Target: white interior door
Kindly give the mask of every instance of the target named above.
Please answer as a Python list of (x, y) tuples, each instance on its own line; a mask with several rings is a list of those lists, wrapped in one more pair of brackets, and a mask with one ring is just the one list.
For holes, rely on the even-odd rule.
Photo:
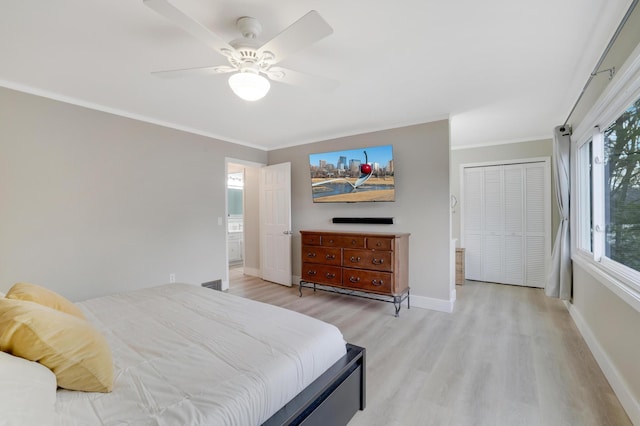
[(284, 163), (261, 168), (260, 179), (260, 234), (262, 279), (288, 286), (292, 286), (291, 264), (291, 188), (290, 163)]
[(463, 169), (463, 181), (464, 189), (462, 202), (463, 232), (462, 244), (465, 248), (466, 262), (466, 279), (538, 287), (544, 287), (546, 272), (545, 266), (550, 255), (550, 211), (549, 207), (550, 187), (547, 162), (533, 162), (522, 164), (511, 164), (495, 166), (474, 166)]
[(464, 170), (464, 183), (465, 193), (463, 199), (463, 206), (462, 210), (464, 223), (463, 240), (466, 251), (466, 278), (472, 280), (483, 280), (482, 246), (483, 242), (483, 177), (483, 170), (480, 168), (469, 168)]
[(525, 281), (525, 263), (523, 255), (524, 249), (524, 194), (523, 169), (521, 165), (508, 165), (504, 167), (504, 278), (505, 282), (520, 285), (524, 285)]
[(482, 259), (484, 276), (483, 274), (483, 281), (500, 282), (503, 280), (503, 262), (504, 256), (503, 245), (504, 241), (503, 226), (504, 217), (503, 212), (503, 169), (499, 166), (494, 167), (487, 167), (483, 169), (483, 198), (484, 217)]
[(526, 239), (525, 243), (526, 269), (526, 285), (543, 288), (546, 281), (546, 271), (545, 266), (548, 255), (549, 225), (547, 217), (547, 206), (549, 202), (549, 194), (546, 188), (548, 184), (543, 166), (539, 164), (531, 164), (524, 167), (524, 177), (526, 190), (525, 199), (525, 231)]

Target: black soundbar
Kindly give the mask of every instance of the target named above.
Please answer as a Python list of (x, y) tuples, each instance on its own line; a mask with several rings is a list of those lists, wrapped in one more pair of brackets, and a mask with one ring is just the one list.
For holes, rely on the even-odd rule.
[(393, 217), (367, 217), (363, 218), (363, 217), (358, 218), (348, 217), (335, 217), (332, 219), (333, 223), (361, 224), (393, 224)]

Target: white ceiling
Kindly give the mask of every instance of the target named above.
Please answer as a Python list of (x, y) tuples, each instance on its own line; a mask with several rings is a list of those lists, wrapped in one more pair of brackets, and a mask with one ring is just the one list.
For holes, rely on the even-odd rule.
[(172, 0), (174, 5), (229, 41), (238, 37), (234, 23), (239, 16), (253, 16), (261, 20), (265, 42), (313, 8), (335, 29), (332, 35), (284, 60), (280, 65), (299, 71), (339, 80), (340, 86), (332, 92), (319, 92), (275, 82), (266, 98), (252, 104), (241, 100), (230, 91), (225, 75), (168, 79), (151, 76), (151, 71), (226, 64), (226, 59), (142, 4), (142, 0), (0, 0), (0, 85), (267, 150), (450, 117), (453, 148), (549, 138), (555, 125), (562, 124), (596, 63), (631, 1), (627, 0), (406, 0), (397, 2), (358, 0), (293, 1), (277, 0)]

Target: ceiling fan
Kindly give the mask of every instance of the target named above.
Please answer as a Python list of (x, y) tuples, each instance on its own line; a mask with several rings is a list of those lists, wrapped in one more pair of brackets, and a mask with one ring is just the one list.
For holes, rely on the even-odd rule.
[(312, 10), (264, 44), (257, 40), (262, 28), (257, 19), (245, 16), (239, 18), (235, 25), (243, 36), (228, 43), (216, 34), (178, 9), (166, 0), (143, 0), (144, 4), (190, 34), (199, 39), (227, 59), (229, 65), (225, 65), (154, 72), (151, 74), (167, 77), (191, 75), (209, 75), (233, 73), (229, 79), (229, 84), (236, 95), (247, 101), (254, 101), (264, 97), (270, 88), (269, 80), (296, 85), (301, 85), (325, 90), (336, 88), (336, 81), (307, 74), (276, 66), (283, 59), (293, 53), (332, 34), (333, 30), (317, 11)]

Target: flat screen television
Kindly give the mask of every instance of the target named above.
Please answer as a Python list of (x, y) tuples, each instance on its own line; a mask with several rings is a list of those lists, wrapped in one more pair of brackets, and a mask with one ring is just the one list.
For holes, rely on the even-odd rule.
[(390, 202), (395, 200), (394, 166), (392, 145), (383, 145), (356, 149), (311, 154), (309, 158), (313, 203), (319, 203)]

